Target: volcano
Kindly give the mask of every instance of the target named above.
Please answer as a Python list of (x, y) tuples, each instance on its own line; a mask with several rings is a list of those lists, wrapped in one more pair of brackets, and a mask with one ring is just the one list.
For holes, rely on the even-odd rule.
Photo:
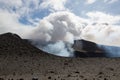
[[(11, 33), (7, 33), (5, 34), (1, 34), (0, 37), (0, 52), (3, 52), (0, 54), (17, 54), (22, 55), (29, 54), (29, 56), (32, 55), (39, 54), (39, 52), (41, 56), (46, 55), (53, 56), (53, 55), (43, 51), (32, 45), (31, 40), (23, 39), (16, 34)], [(120, 47), (109, 46), (103, 45), (97, 46), (100, 44), (96, 44), (96, 43), (84, 40), (75, 40), (73, 45), (72, 47), (74, 50), (74, 57), (111, 57), (109, 56), (108, 56), (108, 52), (103, 48), (106, 47), (107, 47), (114, 50), (114, 49), (119, 52), (120, 52)]]
[[(88, 58), (90, 57), (84, 58), (80, 58), (80, 56), (76, 58), (74, 57), (61, 57), (50, 54), (43, 51), (31, 45), (30, 41), (23, 39), (17, 35), (12, 33), (8, 33), (4, 34), (1, 34), (0, 37), (0, 80), (99, 80), (97, 79), (105, 80), (119, 80), (120, 78), (119, 74), (120, 68), (117, 68), (120, 66), (119, 61), (120, 63), (120, 59), (118, 58)], [(91, 53), (93, 52), (97, 54), (98, 52), (100, 55), (102, 50), (98, 47), (97, 48), (96, 44), (88, 41), (83, 40), (79, 40), (74, 43), (73, 48), (81, 54), (81, 55), (88, 56), (88, 54), (86, 55), (86, 53)], [(78, 45), (81, 44), (83, 45)]]

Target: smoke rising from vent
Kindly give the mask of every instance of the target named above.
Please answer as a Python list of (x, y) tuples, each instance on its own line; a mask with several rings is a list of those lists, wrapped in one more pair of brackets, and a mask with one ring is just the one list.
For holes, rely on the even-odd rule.
[[(38, 27), (35, 28), (33, 32), (32, 32), (30, 36), (33, 41), (33, 42), (37, 42), (35, 44), (39, 45), (36, 47), (41, 48), (46, 51), (49, 52), (53, 53), (57, 55), (64, 56), (68, 56), (72, 55), (73, 50), (72, 49), (71, 47), (74, 42), (75, 39), (81, 39), (80, 35), (82, 30), (85, 25), (83, 24), (84, 20), (85, 19), (79, 18), (80, 17), (74, 15), (73, 13), (67, 12), (55, 12), (57, 13), (53, 13), (46, 17), (41, 20)], [(67, 50), (70, 49), (72, 50)]]
[[(34, 28), (30, 35), (29, 35), (35, 45), (39, 48), (48, 52), (52, 53), (56, 55), (65, 56), (69, 56), (73, 55), (73, 49), (71, 48), (73, 43), (75, 42), (73, 41), (79, 39), (84, 39), (90, 41), (100, 44), (107, 45), (116, 46), (120, 46), (120, 31), (119, 33), (120, 27), (114, 24), (116, 23), (115, 22), (111, 23), (113, 24), (105, 23), (100, 22), (99, 24), (99, 18), (97, 18), (98, 21), (96, 21), (97, 23), (96, 23), (90, 19), (89, 18), (87, 19), (81, 18), (77, 16), (70, 12), (64, 11), (60, 11), (62, 12), (55, 12), (50, 14), (49, 16), (45, 17), (39, 22), (39, 26)], [(70, 44), (68, 45), (70, 46), (66, 46), (66, 43)], [(109, 16), (107, 16), (108, 18), (109, 18)], [(72, 50), (67, 50), (70, 49)], [(111, 17), (110, 15), (110, 19)]]
[(47, 46), (43, 47), (44, 52), (45, 51), (49, 51), (47, 52), (50, 53), (60, 56), (69, 57), (67, 56), (71, 57), (74, 56), (73, 53), (74, 50), (70, 47), (73, 45), (69, 44), (68, 44), (62, 41), (59, 41), (53, 44), (48, 44)]

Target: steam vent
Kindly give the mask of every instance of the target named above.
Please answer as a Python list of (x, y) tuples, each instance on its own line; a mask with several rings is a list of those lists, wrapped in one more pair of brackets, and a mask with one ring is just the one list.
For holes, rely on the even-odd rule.
[[(119, 64), (120, 60), (119, 58), (109, 58), (101, 57), (103, 58), (98, 57), (92, 58), (89, 57), (85, 58), (81, 58), (79, 57), (75, 58), (58, 57), (42, 51), (31, 45), (30, 42), (24, 39), (21, 39), (18, 35), (10, 33), (5, 33), (7, 34), (1, 34), (0, 37), (0, 80), (119, 80), (120, 78), (120, 62)], [(88, 44), (93, 46), (93, 50), (89, 50), (90, 47), (88, 45), (87, 48), (82, 47), (83, 49), (83, 51), (81, 51), (81, 54), (86, 50), (90, 52), (90, 53), (94, 52), (94, 50), (99, 50), (94, 43), (87, 42), (82, 40), (82, 44), (83, 43), (87, 44), (85, 45), (82, 46), (86, 46)], [(79, 49), (77, 48), (80, 53), (81, 48)], [(75, 44), (77, 44), (76, 41)]]

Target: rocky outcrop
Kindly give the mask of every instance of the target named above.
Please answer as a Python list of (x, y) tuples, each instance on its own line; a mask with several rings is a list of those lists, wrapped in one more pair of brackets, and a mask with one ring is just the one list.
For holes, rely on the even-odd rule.
[(84, 40), (75, 40), (74, 43), (73, 47), (75, 51), (76, 52), (74, 52), (76, 57), (120, 57), (120, 47), (112, 46), (103, 45), (97, 44), (96, 43)]
[(89, 41), (81, 40), (75, 40), (74, 43), (73, 47), (75, 51), (76, 52), (74, 52), (76, 57), (106, 57), (106, 52), (101, 48), (97, 46), (97, 44)]

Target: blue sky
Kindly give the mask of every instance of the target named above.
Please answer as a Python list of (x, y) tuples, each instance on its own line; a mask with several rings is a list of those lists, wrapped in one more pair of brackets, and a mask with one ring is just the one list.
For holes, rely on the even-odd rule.
[(98, 11), (108, 13), (114, 15), (119, 15), (120, 14), (120, 10), (119, 6), (120, 2), (119, 0), (112, 3), (104, 2), (104, 0), (96, 0), (96, 2), (90, 4), (86, 4), (85, 1), (86, 0), (77, 0), (73, 2), (72, 1), (73, 0), (70, 0), (70, 2), (67, 4), (66, 4), (68, 8), (69, 8), (76, 14), (81, 16), (81, 14), (84, 15), (82, 13), (83, 11), (85, 16), (85, 13), (93, 11)]
[[(119, 6), (120, 2), (119, 0), (114, 0), (114, 1), (110, 3), (110, 1), (111, 1), (113, 0), (109, 0), (105, 2), (105, 0), (96, 0), (95, 2), (91, 3), (87, 3), (87, 0), (73, 0), (75, 1), (71, 0), (66, 0), (66, 4), (65, 2), (64, 7), (67, 8), (62, 10), (64, 10), (68, 9), (69, 10), (76, 15), (82, 17), (87, 17), (86, 14), (86, 13), (94, 11), (97, 11), (105, 13), (112, 15), (118, 15), (120, 14), (120, 10)], [(44, 8), (46, 9), (42, 8), (44, 9), (39, 8), (34, 11), (35, 12), (30, 13), (31, 15), (29, 16), (33, 19), (37, 18), (41, 19), (45, 17), (46, 16), (47, 16), (51, 13), (58, 11), (63, 11), (61, 10), (56, 10), (51, 8), (53, 7), (48, 7), (50, 8)], [(22, 24), (30, 23), (27, 19), (26, 21), (26, 16), (25, 16), (21, 18), (20, 17), (20, 22), (24, 23)], [(35, 5), (30, 5), (31, 10)], [(42, 2), (43, 1), (40, 1), (40, 5)], [(52, 9), (53, 11), (50, 10)]]
[(55, 0), (57, 1), (53, 0), (26, 0), (28, 1), (24, 0), (15, 0), (17, 1), (9, 0), (0, 0), (0, 10), (4, 11), (8, 11), (10, 13), (14, 13), (19, 15), (20, 16), (19, 21), (21, 23), (27, 25), (33, 25), (32, 21), (30, 20), (35, 21), (35, 19), (41, 19), (46, 16), (47, 16), (51, 13), (58, 11), (64, 11), (68, 10), (75, 14), (76, 15), (82, 17), (87, 17), (86, 14), (86, 13), (90, 12), (97, 11), (113, 15), (118, 15), (120, 14), (120, 10), (119, 6), (120, 2), (119, 0)]

